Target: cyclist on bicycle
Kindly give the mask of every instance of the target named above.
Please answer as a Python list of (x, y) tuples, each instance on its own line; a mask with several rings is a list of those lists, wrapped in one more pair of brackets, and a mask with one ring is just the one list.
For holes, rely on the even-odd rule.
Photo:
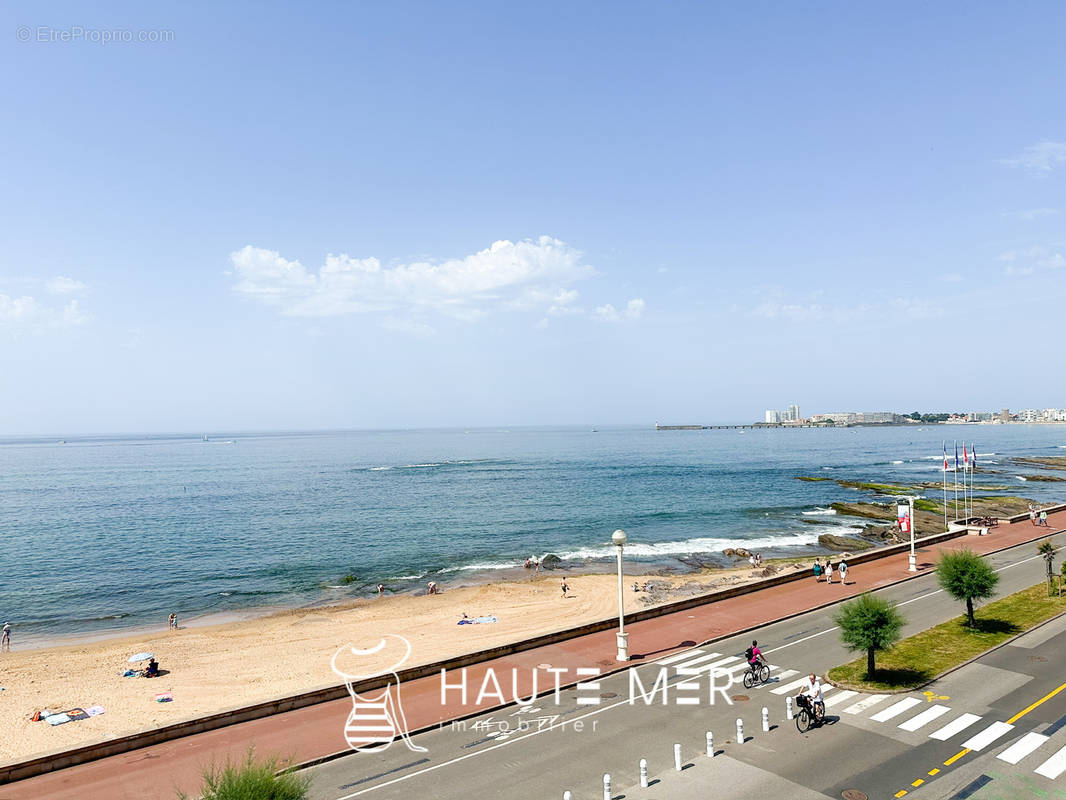
[(765, 658), (759, 648), (756, 640), (753, 640), (751, 647), (747, 648), (745, 655), (750, 668), (754, 671), (763, 665), (767, 665)]
[(808, 678), (806, 687), (803, 692), (811, 701), (815, 717), (818, 721), (823, 718), (825, 709), (820, 680), (815, 673), (811, 673)]

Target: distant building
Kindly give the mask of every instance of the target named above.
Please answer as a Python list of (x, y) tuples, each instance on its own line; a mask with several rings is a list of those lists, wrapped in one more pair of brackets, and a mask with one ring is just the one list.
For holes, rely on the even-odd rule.
[(891, 412), (865, 412), (859, 415), (860, 418), (859, 422), (870, 424), (898, 423), (902, 421), (901, 415)]
[(853, 424), (858, 421), (858, 414), (851, 412), (828, 412), (830, 413), (813, 414), (810, 419), (812, 423), (821, 423), (832, 422), (838, 425), (848, 425)]
[(1040, 417), (1040, 412), (1035, 409), (1025, 409), (1018, 412), (1017, 416), (1020, 421), (1026, 423), (1033, 423), (1039, 421)]
[(1009, 408), (1004, 408), (999, 412), (998, 419), (1003, 422), (1007, 422), (1011, 420), (1011, 413)]
[(774, 410), (765, 410), (765, 423), (770, 424), (781, 424), (781, 412)]
[(789, 405), (785, 413), (785, 421), (794, 422), (798, 422), (800, 419), (799, 408), (797, 404)]

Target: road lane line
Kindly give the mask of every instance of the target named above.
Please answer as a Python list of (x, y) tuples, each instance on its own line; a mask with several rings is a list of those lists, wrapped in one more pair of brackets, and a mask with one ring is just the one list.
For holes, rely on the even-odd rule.
[(1053, 697), (1066, 688), (1066, 682), (1055, 689), (1014, 716), (1007, 720), (1007, 724), (1012, 724), (1040, 705)]
[(693, 650), (686, 650), (685, 652), (679, 653), (655, 662), (660, 665), (666, 666), (689, 658), (695, 653), (702, 653), (706, 652), (700, 649)]
[(1013, 765), (1016, 764), (1046, 742), (1050, 737), (1039, 733), (1029, 732), (1019, 740), (1004, 751), (997, 755), (997, 758)]
[[(682, 663), (677, 665), (677, 669), (690, 668), (698, 664), (720, 657), (723, 654), (717, 653), (708, 653), (708, 654), (687, 660)], [(661, 664), (665, 662), (660, 662)]]
[(689, 668), (677, 667), (676, 671), (678, 675), (691, 676), (698, 675), (704, 672), (710, 672), (732, 662), (739, 660), (739, 657), (733, 656), (717, 661), (696, 667)]
[(951, 710), (949, 707), (941, 705), (934, 705), (924, 711), (899, 725), (897, 727), (903, 730), (913, 732), (918, 730), (922, 727), (943, 715)]
[(972, 737), (961, 745), (965, 749), (980, 751), (1013, 729), (1013, 725), (1003, 722), (998, 721), (993, 723), (984, 730)]
[(843, 713), (852, 714), (858, 714), (877, 704), (882, 702), (890, 696), (887, 695), (870, 695), (843, 710)]
[(776, 675), (777, 683), (792, 677), (798, 674), (798, 670), (788, 669), (782, 671)]
[(877, 722), (885, 722), (903, 713), (914, 706), (919, 705), (922, 701), (916, 698), (908, 697), (901, 700), (878, 713), (872, 716), (871, 720)]
[(826, 707), (832, 707), (852, 698), (858, 694), (858, 691), (848, 690), (845, 690), (838, 692), (830, 699), (824, 702)]
[(1034, 770), (1036, 773), (1053, 780), (1066, 771), (1066, 747), (1063, 747), (1046, 761)]
[(787, 684), (772, 689), (771, 692), (776, 695), (784, 695), (807, 684), (808, 678), (806, 676)]
[(959, 717), (936, 731), (929, 735), (929, 737), (941, 741), (945, 741), (960, 732), (982, 719), (982, 717), (978, 715), (970, 713), (964, 713)]

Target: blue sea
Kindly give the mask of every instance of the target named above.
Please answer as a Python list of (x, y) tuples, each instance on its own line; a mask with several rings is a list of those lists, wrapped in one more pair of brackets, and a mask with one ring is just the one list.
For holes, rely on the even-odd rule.
[(981, 466), (1008, 471), (978, 480), (1017, 484), (1017, 494), (1042, 501), (1062, 500), (1061, 484), (1022, 481), (1026, 473), (1005, 463), (1010, 456), (1066, 454), (1066, 426), (987, 425), (828, 429), (764, 429), (672, 432), (641, 428), (540, 428), (326, 432), (321, 433), (170, 435), (0, 440), (0, 622), (11, 620), (21, 640), (161, 624), (172, 610), (183, 620), (223, 612), (340, 602), (370, 595), (380, 581), (391, 591), (414, 591), (431, 579), (446, 585), (510, 576), (526, 557), (556, 553), (568, 568), (606, 568), (612, 555), (610, 532), (622, 527), (630, 536), (625, 558), (648, 568), (680, 568), (721, 557), (722, 548), (741, 545), (769, 556), (815, 551), (819, 533), (852, 531), (861, 521), (837, 516), (827, 508), (831, 502), (870, 496), (827, 482), (802, 482), (798, 474), (880, 481), (941, 480), (942, 440), (976, 440)]

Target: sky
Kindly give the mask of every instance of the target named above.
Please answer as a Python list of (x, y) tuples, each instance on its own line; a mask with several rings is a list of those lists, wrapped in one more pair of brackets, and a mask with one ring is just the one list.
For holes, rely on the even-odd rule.
[(802, 413), (1066, 407), (1062, 314), (1066, 290), (1066, 9), (1063, 3), (778, 3), (470, 2), (96, 4), (4, 2), (0, 7), (0, 434), (529, 425), (751, 422), (795, 402)]

